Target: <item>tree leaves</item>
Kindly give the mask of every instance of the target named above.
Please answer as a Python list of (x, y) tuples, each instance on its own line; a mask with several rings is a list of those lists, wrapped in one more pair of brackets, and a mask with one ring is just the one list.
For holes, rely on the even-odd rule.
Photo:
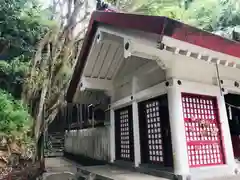
[(229, 39), (233, 39), (233, 31), (240, 32), (237, 27), (240, 25), (240, 1), (232, 0), (200, 0), (202, 1), (194, 0), (152, 0), (144, 1), (146, 0), (137, 1), (133, 0), (129, 1), (121, 0), (109, 0), (107, 1), (115, 5), (122, 10), (133, 13), (137, 13), (149, 15), (166, 16), (183, 22), (194, 26), (217, 34)]
[(203, 0), (201, 1), (194, 1), (189, 8), (189, 9), (185, 14), (184, 20), (188, 23), (197, 27), (199, 27), (205, 30), (213, 32), (228, 38), (232, 38), (232, 31), (236, 26), (240, 25), (240, 13), (239, 9), (240, 5), (240, 2), (232, 0)]
[(0, 132), (1, 132), (8, 135), (12, 135), (17, 134), (21, 136), (22, 135), (30, 128), (32, 124), (32, 120), (29, 114), (28, 115), (28, 110), (26, 106), (24, 105), (22, 101), (18, 100), (15, 100), (13, 96), (7, 92), (3, 90), (0, 90)]
[(47, 30), (48, 26), (48, 17), (44, 16), (41, 12), (39, 6), (33, 6), (37, 3), (33, 0), (2, 0), (0, 8), (0, 39), (1, 37), (0, 55), (8, 57), (10, 59), (23, 53), (30, 54), (35, 51), (35, 44), (40, 40)]
[(45, 129), (54, 119), (57, 113), (65, 104), (65, 93), (72, 75), (75, 63), (79, 55), (79, 50), (76, 46), (76, 44), (81, 44), (80, 36), (84, 36), (85, 30), (85, 23), (89, 21), (91, 8), (88, 7), (88, 1), (75, 1), (76, 3), (70, 0), (63, 0), (58, 2), (53, 9), (59, 9), (68, 7), (66, 12), (59, 12), (53, 19), (58, 22), (58, 25), (51, 27), (39, 43), (36, 53), (32, 58), (31, 63), (28, 70), (29, 74), (25, 80), (23, 95), (22, 97), (27, 104), (35, 104), (33, 116), (35, 120), (34, 129), (36, 141), (37, 141), (41, 134)]
[(0, 61), (0, 80), (1, 88), (13, 94), (14, 97), (19, 98), (21, 97), (21, 91), (22, 87), (21, 87), (23, 83), (25, 74), (26, 73), (28, 69), (29, 63), (24, 57), (25, 56), (22, 56), (15, 58), (10, 62), (6, 61)]

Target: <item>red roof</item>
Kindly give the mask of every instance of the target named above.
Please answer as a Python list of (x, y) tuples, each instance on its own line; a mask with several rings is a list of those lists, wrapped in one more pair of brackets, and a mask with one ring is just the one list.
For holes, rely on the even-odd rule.
[(92, 15), (84, 42), (81, 51), (78, 62), (77, 62), (69, 88), (67, 92), (67, 101), (72, 101), (74, 95), (79, 81), (81, 77), (91, 46), (95, 33), (99, 24), (104, 24), (113, 26), (118, 28), (125, 29), (139, 30), (145, 32), (159, 34), (159, 38), (160, 40), (162, 35), (168, 36), (178, 40), (182, 41), (205, 48), (215, 51), (234, 56), (240, 58), (240, 43), (227, 39), (196, 28), (166, 17), (156, 16), (149, 16), (132, 14), (128, 14), (112, 12), (107, 12), (95, 11)]

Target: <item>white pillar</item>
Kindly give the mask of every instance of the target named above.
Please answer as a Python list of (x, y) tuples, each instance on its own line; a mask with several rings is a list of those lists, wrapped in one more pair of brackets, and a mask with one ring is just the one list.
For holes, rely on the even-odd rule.
[(233, 171), (236, 167), (236, 163), (234, 158), (232, 142), (230, 132), (228, 120), (226, 109), (225, 101), (224, 96), (219, 96), (217, 97), (218, 101), (218, 104), (220, 120), (221, 130), (222, 135), (223, 139), (223, 148), (225, 152), (224, 151), (225, 156), (226, 164), (233, 168)]
[(115, 160), (115, 114), (113, 109), (111, 109), (110, 112), (110, 161), (112, 164)]
[(168, 92), (168, 97), (169, 115), (171, 132), (172, 146), (173, 152), (174, 170), (174, 174), (179, 175), (186, 176), (190, 174), (189, 169), (187, 149), (186, 141), (185, 130), (183, 115), (182, 109), (181, 92), (176, 86), (176, 85), (171, 86), (173, 87), (169, 87)]
[[(139, 118), (138, 103), (135, 101), (133, 101), (132, 104), (133, 127), (133, 131), (134, 147), (134, 161), (135, 167), (138, 167), (141, 162), (140, 145), (139, 127)], [(137, 91), (138, 87), (138, 78), (135, 76), (133, 76), (132, 81), (132, 92), (133, 98)]]
[(135, 163), (134, 161), (135, 167), (138, 167), (141, 162), (140, 148), (140, 144), (139, 127), (139, 119), (138, 108), (138, 104), (135, 100), (132, 104), (133, 120), (133, 130), (134, 146), (134, 157)]

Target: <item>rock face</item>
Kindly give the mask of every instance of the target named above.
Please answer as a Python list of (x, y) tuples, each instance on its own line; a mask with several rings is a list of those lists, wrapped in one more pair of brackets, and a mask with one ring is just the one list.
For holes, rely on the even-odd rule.
[(6, 137), (1, 136), (0, 139), (0, 180), (1, 180), (1, 177), (4, 177), (8, 175), (9, 173), (13, 173), (14, 174), (16, 172), (21, 173), (21, 171), (25, 169), (28, 166), (32, 167), (31, 162), (32, 161), (28, 161), (32, 158), (32, 154), (34, 153), (29, 154), (29, 150), (28, 146), (27, 149), (24, 145), (17, 141), (5, 138)]
[(9, 159), (11, 155), (11, 151), (8, 145), (4, 145), (6, 146), (0, 146), (0, 168), (5, 168), (9, 162)]
[(0, 172), (0, 180), (4, 180), (8, 179), (15, 180), (34, 180), (41, 175), (43, 171), (41, 169), (40, 164), (41, 163), (37, 162), (33, 164), (32, 161), (20, 161), (18, 166), (13, 167), (9, 166), (5, 167), (7, 168), (2, 168), (2, 170)]

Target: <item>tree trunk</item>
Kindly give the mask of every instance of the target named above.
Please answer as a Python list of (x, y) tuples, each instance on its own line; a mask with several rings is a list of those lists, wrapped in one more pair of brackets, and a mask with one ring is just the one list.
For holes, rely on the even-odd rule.
[(38, 141), (40, 133), (40, 129), (42, 124), (43, 123), (45, 118), (44, 117), (44, 104), (46, 96), (48, 89), (48, 85), (47, 87), (48, 82), (48, 78), (43, 84), (43, 88), (41, 94), (38, 110), (37, 116), (35, 122), (36, 120), (35, 125), (34, 133), (35, 137), (35, 140)]
[(44, 138), (45, 140), (44, 135), (44, 133), (40, 135), (37, 145), (37, 159), (41, 164), (41, 170), (45, 171), (45, 165), (44, 150)]

